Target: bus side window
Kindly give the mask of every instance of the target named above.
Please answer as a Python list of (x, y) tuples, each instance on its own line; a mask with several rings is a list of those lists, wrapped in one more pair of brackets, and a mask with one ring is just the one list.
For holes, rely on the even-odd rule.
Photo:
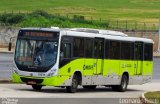
[(91, 39), (86, 39), (85, 42), (85, 46), (84, 44), (85, 50), (85, 57), (88, 58), (92, 58), (93, 56), (93, 40)]
[(115, 40), (111, 40), (109, 44), (109, 59), (120, 59), (120, 42)]
[(105, 58), (108, 59), (109, 57), (109, 40), (106, 40), (105, 43)]
[(130, 60), (131, 58), (131, 43), (129, 42), (121, 42), (121, 59), (124, 60)]
[(145, 43), (144, 46), (144, 60), (148, 61), (152, 61), (153, 59), (153, 45), (149, 43)]
[(75, 38), (73, 44), (74, 42), (73, 47), (73, 51), (74, 49), (73, 53), (73, 57), (84, 57), (84, 39), (82, 38)]
[(61, 49), (60, 52), (60, 58), (61, 60), (65, 58), (71, 58), (71, 44), (69, 43), (62, 43)]

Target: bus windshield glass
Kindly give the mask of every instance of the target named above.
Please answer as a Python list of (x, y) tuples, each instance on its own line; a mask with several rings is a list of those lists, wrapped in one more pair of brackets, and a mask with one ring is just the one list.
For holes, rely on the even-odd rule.
[[(27, 36), (23, 36), (25, 35), (21, 33), (18, 37), (16, 47), (15, 57), (15, 61), (17, 65), (17, 67), (19, 66), (21, 70), (25, 70), (26, 71), (30, 69), (31, 72), (31, 70), (36, 71), (43, 71), (50, 70), (48, 69), (56, 63), (57, 56), (58, 44), (58, 36), (55, 36), (51, 37), (50, 33), (33, 32), (31, 32), (26, 34), (28, 34)], [(53, 35), (56, 33), (52, 34)], [(47, 36), (42, 36), (45, 35)]]

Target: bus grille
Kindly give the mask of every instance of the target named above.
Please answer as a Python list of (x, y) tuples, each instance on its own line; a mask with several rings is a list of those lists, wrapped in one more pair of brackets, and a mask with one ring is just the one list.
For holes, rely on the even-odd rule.
[(43, 81), (43, 79), (38, 79), (28, 78), (20, 77), (22, 81), (26, 83), (30, 81), (33, 81), (37, 83), (37, 84), (41, 84)]

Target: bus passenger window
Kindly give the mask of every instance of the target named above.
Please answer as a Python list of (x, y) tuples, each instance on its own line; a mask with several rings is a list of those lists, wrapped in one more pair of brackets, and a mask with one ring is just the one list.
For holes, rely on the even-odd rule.
[(131, 51), (130, 53), (131, 49), (131, 45), (130, 42), (121, 42), (121, 59), (128, 60), (132, 59), (131, 58)]
[(60, 55), (61, 59), (66, 58), (71, 58), (71, 44), (69, 43), (63, 43), (61, 49)]
[(85, 44), (85, 57), (88, 58), (92, 58), (92, 54), (93, 50), (92, 45), (93, 47), (93, 41), (90, 39), (86, 39)]
[(75, 57), (83, 57), (84, 55), (84, 39), (80, 38), (75, 38), (74, 41), (74, 45), (73, 43), (74, 47), (73, 52), (74, 50), (73, 55)]
[(106, 40), (105, 43), (105, 58), (108, 59), (109, 57), (109, 40)]
[(110, 41), (109, 48), (109, 58), (112, 59), (120, 59), (120, 42), (116, 41)]
[(147, 45), (147, 42), (144, 46), (144, 60), (151, 61), (153, 60), (153, 45), (148, 43)]

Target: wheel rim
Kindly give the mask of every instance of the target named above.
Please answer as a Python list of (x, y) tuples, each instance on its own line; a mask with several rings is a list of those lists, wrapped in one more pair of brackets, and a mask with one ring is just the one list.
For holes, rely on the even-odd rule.
[(125, 89), (126, 89), (127, 83), (127, 79), (125, 77), (122, 81), (122, 88)]
[(77, 80), (75, 79), (73, 79), (72, 84), (72, 89), (76, 90), (78, 85), (77, 82)]

